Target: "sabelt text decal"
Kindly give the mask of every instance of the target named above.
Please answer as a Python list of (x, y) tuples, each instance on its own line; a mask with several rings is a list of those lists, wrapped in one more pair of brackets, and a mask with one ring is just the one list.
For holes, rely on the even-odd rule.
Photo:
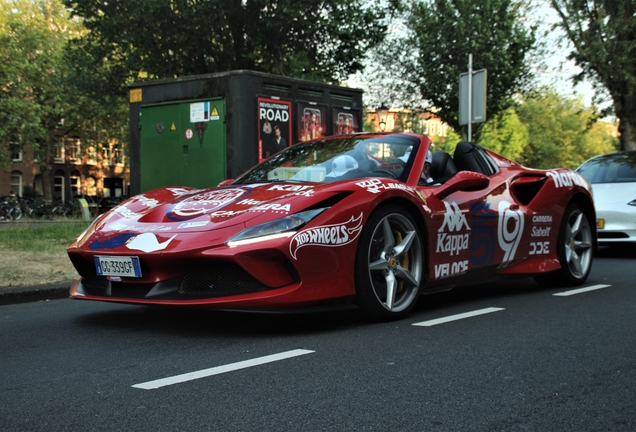
[(290, 241), (290, 254), (295, 260), (298, 249), (305, 246), (314, 246), (337, 247), (351, 243), (358, 237), (361, 231), (363, 214), (362, 213), (357, 217), (352, 216), (349, 221), (344, 223), (315, 227), (298, 232)]

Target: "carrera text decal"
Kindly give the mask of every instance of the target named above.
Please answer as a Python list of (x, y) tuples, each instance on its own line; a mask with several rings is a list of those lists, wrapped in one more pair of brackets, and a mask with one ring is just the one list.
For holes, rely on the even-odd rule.
[(359, 235), (361, 231), (363, 214), (361, 212), (358, 217), (352, 216), (349, 221), (344, 223), (314, 227), (299, 232), (293, 236), (290, 242), (290, 254), (296, 260), (296, 253), (301, 247), (310, 246), (339, 247), (353, 242)]

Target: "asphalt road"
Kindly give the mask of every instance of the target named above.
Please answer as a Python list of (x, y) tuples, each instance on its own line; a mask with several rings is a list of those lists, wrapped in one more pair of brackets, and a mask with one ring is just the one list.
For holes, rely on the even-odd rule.
[[(416, 310), (403, 321), (380, 324), (365, 323), (354, 311), (285, 316), (174, 310), (78, 301), (65, 299), (0, 306), (0, 429), (4, 431), (126, 430), (133, 431), (297, 431), (340, 430), (365, 431), (635, 431), (636, 423), (636, 254), (627, 250), (605, 250), (596, 261), (586, 286), (594, 289), (576, 294), (565, 288), (541, 288), (532, 279), (467, 288), (423, 298)], [(477, 313), (459, 320), (457, 314)]]

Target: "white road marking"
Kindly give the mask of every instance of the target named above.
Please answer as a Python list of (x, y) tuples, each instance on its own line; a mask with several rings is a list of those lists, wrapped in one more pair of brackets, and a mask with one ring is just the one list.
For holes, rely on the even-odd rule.
[(588, 287), (577, 289), (567, 291), (553, 294), (553, 296), (568, 296), (577, 294), (590, 291), (597, 290), (609, 287), (612, 285), (605, 285), (599, 284), (601, 285), (595, 285)]
[(133, 385), (132, 387), (149, 390), (202, 378), (210, 376), (238, 370), (299, 356), (316, 352), (309, 350), (298, 349), (234, 363), (193, 372)]
[(473, 311), (440, 318), (421, 322), (412, 324), (415, 326), (431, 326), (444, 323), (485, 314), (499, 311), (504, 310), (504, 308), (490, 307), (492, 308), (487, 308)]

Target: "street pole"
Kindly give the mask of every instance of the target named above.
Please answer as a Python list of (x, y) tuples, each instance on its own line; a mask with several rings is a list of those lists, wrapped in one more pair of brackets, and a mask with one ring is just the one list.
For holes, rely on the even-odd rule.
[(467, 109), (468, 115), (468, 141), (471, 141), (472, 129), (472, 83), (473, 79), (472, 74), (472, 54), (473, 53), (469, 54), (468, 85), (468, 111)]

